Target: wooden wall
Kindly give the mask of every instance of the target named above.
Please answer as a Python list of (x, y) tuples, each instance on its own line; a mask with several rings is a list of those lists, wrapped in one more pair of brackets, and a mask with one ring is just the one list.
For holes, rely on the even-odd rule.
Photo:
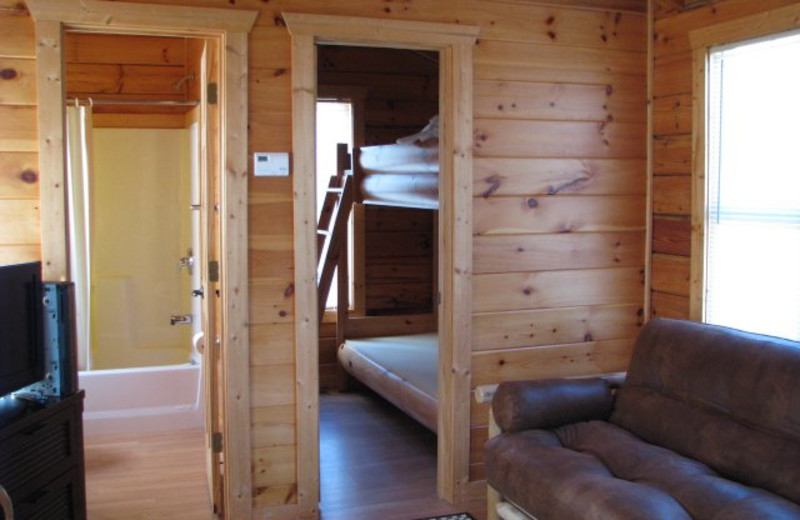
[(653, 140), (654, 154), (653, 204), (652, 281), (651, 292), (652, 314), (665, 317), (689, 318), (689, 299), (691, 219), (692, 116), (692, 54), (689, 41), (689, 31), (784, 5), (794, 4), (797, 0), (723, 0), (699, 2), (690, 2), (682, 0), (655, 0)]
[[(482, 34), (475, 50), (474, 295), (472, 386), (510, 379), (604, 372), (624, 368), (642, 317), (645, 209), (645, 136), (646, 18), (641, 0), (584, 0), (604, 10), (573, 7), (581, 0), (559, 0), (560, 6), (548, 6), (524, 0), (408, 0), (404, 2), (301, 0), (149, 0), (153, 2), (260, 10), (260, 16), (250, 38), (249, 146), (251, 151), (292, 151), (291, 122), (290, 38), (280, 14), (286, 11), (480, 25)], [(257, 517), (292, 517), (297, 500), (295, 422), (292, 178), (249, 178), (249, 240), (253, 499)], [(0, 139), (3, 161), (18, 159), (14, 168), (3, 167), (2, 178), (16, 178), (36, 157), (8, 155), (36, 150), (35, 93), (20, 80), (0, 80)], [(19, 247), (27, 247), (29, 257), (38, 253), (36, 195), (27, 184), (2, 181), (18, 191), (3, 191), (2, 218), (14, 218), (29, 232), (20, 237), (0, 235), (0, 255), (19, 255)], [(17, 59), (11, 68), (33, 70), (33, 25), (14, 0), (0, 0), (0, 57)], [(483, 478), (481, 444), (486, 435), (486, 408), (472, 404), (471, 478)]]
[(38, 146), (36, 100), (36, 72), (35, 51), (31, 21), (24, 11), (16, 8), (15, 3), (2, 0), (0, 4), (0, 53), (0, 264), (6, 264), (38, 260), (41, 256), (40, 247)]

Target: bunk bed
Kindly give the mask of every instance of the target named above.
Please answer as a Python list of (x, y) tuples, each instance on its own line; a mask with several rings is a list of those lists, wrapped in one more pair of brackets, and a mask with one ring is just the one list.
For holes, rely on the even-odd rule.
[(346, 339), (337, 352), (339, 360), (347, 372), (433, 432), (437, 433), (438, 401), (438, 335), (434, 333), (356, 339)]
[(402, 143), (356, 148), (354, 160), (354, 172), (356, 188), (356, 202), (369, 204), (435, 210), (439, 209), (438, 180), (439, 168), (438, 139), (430, 139), (421, 142)]
[[(412, 334), (353, 339), (345, 336), (344, 327), (337, 319), (337, 330), (341, 327), (340, 344), (337, 355), (344, 370), (436, 434), (438, 420), (438, 337), (436, 333)], [(434, 210), (439, 209), (439, 162), (438, 117), (434, 117), (426, 128), (417, 134), (403, 138), (392, 144), (355, 148), (352, 164), (353, 174), (352, 201), (363, 204)], [(322, 264), (320, 280), (326, 296), (334, 259), (320, 258)], [(341, 166), (341, 181), (334, 181), (333, 185), (341, 187), (345, 201), (348, 181)], [(342, 160), (347, 147), (339, 149), (340, 165), (350, 162)], [(328, 233), (331, 242), (335, 241), (336, 230)], [(343, 223), (347, 217), (336, 215), (336, 219)], [(323, 241), (321, 251), (329, 250)]]

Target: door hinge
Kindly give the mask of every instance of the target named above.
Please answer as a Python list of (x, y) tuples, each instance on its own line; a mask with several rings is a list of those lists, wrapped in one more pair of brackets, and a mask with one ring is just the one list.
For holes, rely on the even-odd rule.
[(219, 282), (219, 262), (215, 260), (210, 260), (208, 266), (208, 278), (210, 282)]
[(207, 88), (207, 102), (212, 105), (216, 105), (218, 101), (218, 83), (208, 83)]
[(222, 453), (223, 441), (222, 433), (216, 432), (212, 434), (211, 442), (212, 446), (212, 451), (215, 453)]

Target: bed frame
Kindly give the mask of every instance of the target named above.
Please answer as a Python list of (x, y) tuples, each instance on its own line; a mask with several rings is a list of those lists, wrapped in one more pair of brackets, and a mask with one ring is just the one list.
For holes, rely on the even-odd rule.
[[(438, 340), (433, 333), (398, 336), (389, 336), (346, 341), (339, 347), (337, 354), (339, 360), (345, 371), (393, 404), (405, 413), (433, 432), (437, 432), (438, 418), (437, 380), (438, 368)], [(412, 352), (412, 359), (398, 362), (396, 356), (383, 357), (371, 355), (368, 348), (374, 345), (386, 349), (402, 350), (407, 345)], [(422, 377), (411, 377), (413, 370), (408, 363), (426, 363), (429, 369)]]
[[(333, 271), (337, 265), (344, 276), (338, 281), (339, 295), (337, 318), (337, 330), (338, 358), (345, 371), (385, 398), (410, 416), (435, 433), (438, 426), (438, 403), (435, 380), (432, 389), (430, 384), (421, 386), (413, 384), (413, 377), (405, 376), (348, 347), (345, 338), (348, 320), (347, 309), (346, 257), (342, 249), (346, 239), (346, 223), (353, 202), (365, 204), (433, 210), (439, 210), (439, 143), (437, 138), (411, 144), (393, 144), (356, 148), (351, 163), (346, 144), (338, 144), (337, 175), (332, 178), (319, 223), (318, 262), (319, 312), (320, 320), (324, 313), (324, 304), (332, 281)], [(438, 341), (434, 363), (435, 374), (438, 374)], [(403, 337), (395, 337), (398, 348), (403, 349)], [(352, 177), (347, 173), (352, 163)]]

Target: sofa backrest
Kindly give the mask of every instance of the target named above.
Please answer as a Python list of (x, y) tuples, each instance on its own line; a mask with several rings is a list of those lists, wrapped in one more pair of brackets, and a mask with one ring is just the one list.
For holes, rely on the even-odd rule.
[(626, 381), (618, 393), (611, 421), (629, 430), (648, 441), (666, 447), (707, 464), (725, 477), (772, 491), (800, 503), (800, 343), (778, 338), (680, 320), (652, 319), (642, 330), (637, 340)]

